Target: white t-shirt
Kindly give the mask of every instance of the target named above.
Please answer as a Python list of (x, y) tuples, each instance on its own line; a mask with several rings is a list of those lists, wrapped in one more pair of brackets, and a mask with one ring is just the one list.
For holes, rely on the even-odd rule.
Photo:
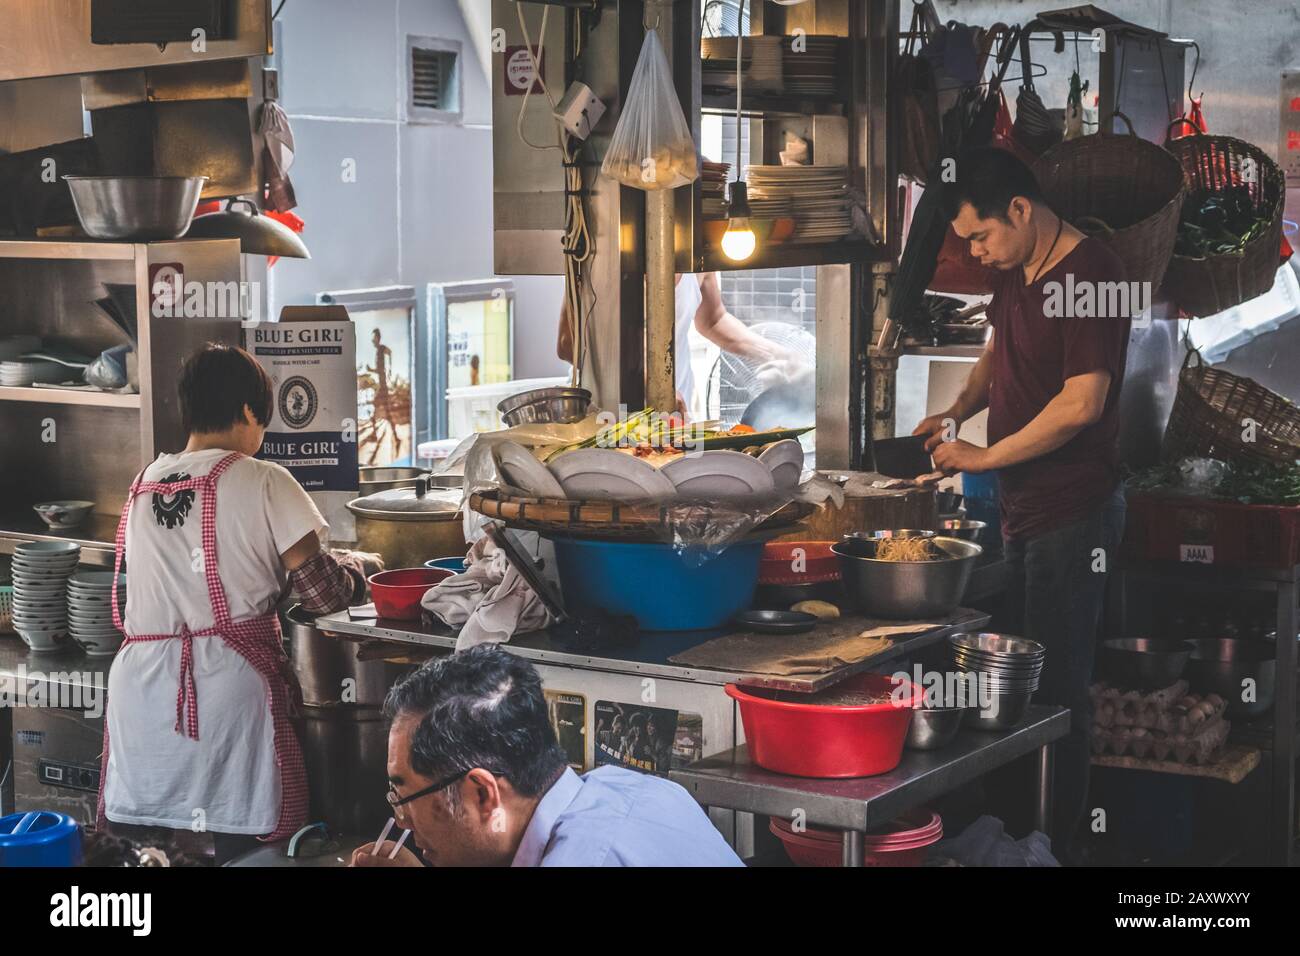
[[(218, 636), (194, 639), (194, 674), (198, 699), (199, 741), (174, 731), (181, 648), (179, 640), (130, 644), (116, 656), (109, 678), (110, 761), (105, 790), (105, 813), (112, 822), (189, 829), (199, 820), (208, 831), (260, 835), (272, 831), (278, 819), (281, 789), (265, 678)], [(217, 481), (217, 527), (218, 567), (233, 621), (272, 612), (287, 580), (279, 556), (312, 531), (323, 537), (328, 527), (310, 497), (282, 466), (247, 458), (234, 463)], [(170, 496), (142, 494), (133, 503), (126, 536), (129, 595), (125, 616), (128, 634), (176, 634), (183, 623), (198, 631), (214, 624), (201, 557), (202, 491)], [(173, 476), (201, 477), (230, 452), (219, 450), (161, 456), (145, 471), (145, 481), (161, 481)]]
[(675, 292), (675, 388), (689, 410), (694, 397), (695, 383), (691, 360), (691, 348), (689, 334), (703, 299), (699, 276), (694, 274), (683, 274), (677, 282)]

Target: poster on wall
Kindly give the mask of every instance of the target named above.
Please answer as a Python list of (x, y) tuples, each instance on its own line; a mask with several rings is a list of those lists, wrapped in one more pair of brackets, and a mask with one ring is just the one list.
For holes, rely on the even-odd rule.
[(360, 466), (387, 466), (410, 461), (414, 454), (413, 439), (412, 389), (413, 351), (411, 337), (411, 311), (405, 307), (354, 312), (356, 389), (358, 408), (358, 453)]
[(353, 427), (357, 419), (357, 398), (352, 372), (355, 362), (355, 334), (347, 310), (341, 306), (285, 307), (278, 322), (261, 322), (244, 328), (245, 347), (267, 372), (273, 383), (273, 412), (258, 457), (284, 466), (311, 495), (331, 528), (331, 537), (342, 542), (355, 539), (353, 519), (345, 504), (358, 495), (358, 448)]
[(512, 302), (503, 296), (449, 302), (447, 308), (447, 388), (500, 384), (513, 379), (511, 338)]
[(702, 716), (695, 714), (681, 713), (677, 710), (597, 700), (594, 712), (595, 739), (594, 744), (594, 762), (596, 766), (615, 765), (666, 776), (671, 769), (683, 767), (702, 755)]
[(569, 766), (576, 772), (581, 773), (585, 770), (585, 737), (586, 699), (583, 695), (551, 690), (543, 690), (549, 717), (559, 745), (564, 752)]

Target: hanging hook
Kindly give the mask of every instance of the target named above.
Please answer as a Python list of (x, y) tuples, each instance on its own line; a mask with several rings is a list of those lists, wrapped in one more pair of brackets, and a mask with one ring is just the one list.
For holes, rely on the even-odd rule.
[[(643, 28), (648, 31), (658, 29), (661, 23), (662, 13), (661, 8), (665, 2), (670, 3), (673, 0), (645, 0), (643, 7)], [(649, 21), (649, 15), (652, 8), (654, 11), (654, 21), (652, 25)]]

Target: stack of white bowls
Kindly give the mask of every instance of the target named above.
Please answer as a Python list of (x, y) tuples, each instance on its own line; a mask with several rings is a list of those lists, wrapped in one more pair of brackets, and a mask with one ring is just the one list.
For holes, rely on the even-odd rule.
[(14, 594), (13, 601), (14, 628), (33, 651), (54, 651), (65, 645), (69, 636), (66, 590), (68, 579), (76, 569), (80, 555), (80, 546), (74, 542), (60, 541), (24, 542), (16, 546), (12, 564)]
[[(83, 571), (76, 572), (67, 582), (68, 618), (72, 637), (89, 656), (111, 656), (120, 648), (124, 635), (114, 626), (112, 614), (112, 588), (114, 573), (110, 571)], [(126, 574), (118, 575), (119, 606), (125, 607)]]

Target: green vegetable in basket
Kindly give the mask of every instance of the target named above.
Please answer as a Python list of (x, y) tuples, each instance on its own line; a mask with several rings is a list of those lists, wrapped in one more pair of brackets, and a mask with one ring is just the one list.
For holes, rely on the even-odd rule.
[(1193, 258), (1240, 254), (1249, 243), (1269, 227), (1271, 220), (1257, 213), (1249, 188), (1243, 184), (1222, 190), (1200, 189), (1189, 195), (1184, 203), (1175, 248), (1176, 255)]

